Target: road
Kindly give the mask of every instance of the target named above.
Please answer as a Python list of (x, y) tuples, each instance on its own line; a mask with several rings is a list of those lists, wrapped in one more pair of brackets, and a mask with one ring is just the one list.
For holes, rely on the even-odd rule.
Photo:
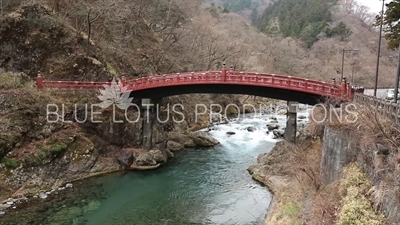
[[(389, 89), (377, 89), (377, 98), (379, 98), (384, 99), (386, 96), (386, 94)], [(368, 95), (373, 96), (374, 94), (374, 89), (365, 89), (364, 92), (365, 95)]]

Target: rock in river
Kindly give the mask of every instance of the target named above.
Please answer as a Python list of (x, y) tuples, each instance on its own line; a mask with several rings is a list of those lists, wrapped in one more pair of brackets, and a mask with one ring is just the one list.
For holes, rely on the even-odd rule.
[(256, 131), (256, 128), (252, 127), (248, 127), (247, 130), (248, 132), (252, 132)]
[(274, 123), (275, 124), (268, 124), (267, 127), (269, 131), (271, 131), (279, 129), (281, 127), (279, 125)]
[(158, 163), (163, 163), (167, 162), (167, 155), (165, 154), (160, 150), (152, 150), (148, 152), (152, 155), (154, 161), (156, 161)]
[(167, 142), (167, 146), (170, 151), (174, 152), (179, 151), (185, 148), (186, 147), (182, 144), (175, 141), (170, 140)]
[(284, 138), (284, 136), (285, 132), (282, 130), (275, 130), (273, 131), (274, 137), (275, 139), (279, 139)]
[(144, 153), (140, 153), (136, 160), (137, 165), (142, 166), (152, 166), (157, 164), (155, 160), (153, 159), (153, 155), (148, 152), (142, 152)]
[(117, 155), (117, 159), (118, 163), (127, 168), (131, 166), (134, 160), (133, 152), (129, 150), (125, 149), (122, 149)]
[(170, 132), (168, 135), (168, 142), (171, 141), (175, 141), (173, 142), (179, 143), (183, 145), (185, 146), (183, 147), (192, 147), (196, 146), (196, 145), (193, 140), (189, 137), (189, 135), (184, 134), (176, 132)]
[(211, 147), (219, 144), (219, 141), (214, 138), (205, 132), (199, 131), (201, 132), (197, 132), (190, 134), (190, 136), (196, 145), (201, 146), (207, 147)]

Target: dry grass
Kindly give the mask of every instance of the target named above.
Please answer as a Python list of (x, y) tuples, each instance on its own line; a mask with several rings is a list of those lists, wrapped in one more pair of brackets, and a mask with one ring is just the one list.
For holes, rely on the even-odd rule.
[(342, 206), (340, 211), (338, 220), (336, 224), (339, 225), (362, 225), (366, 224), (375, 225), (382, 225), (386, 224), (384, 217), (380, 212), (376, 212), (372, 206), (371, 202), (367, 196), (367, 192), (372, 188), (371, 183), (366, 176), (356, 164), (351, 164), (345, 168), (343, 172), (343, 177), (341, 180), (339, 189), (342, 196)]
[(260, 156), (258, 161), (262, 167), (263, 173), (267, 176), (262, 180), (274, 191), (274, 202), (267, 217), (266, 224), (272, 224), (276, 225), (283, 224), (317, 224), (325, 218), (327, 222), (331, 221), (335, 214), (335, 201), (325, 201), (326, 197), (313, 198), (316, 196), (323, 196), (319, 177), (322, 143), (321, 138), (318, 138), (318, 133), (311, 134), (317, 138), (310, 137), (306, 138), (302, 138), (302, 141), (296, 144), (292, 144), (285, 142), (278, 143), (272, 152), (264, 156)]
[(389, 145), (395, 150), (391, 153), (398, 153), (400, 149), (400, 126), (392, 121), (387, 117), (379, 112), (377, 108), (369, 103), (363, 102), (359, 102), (357, 105), (357, 114), (358, 118), (357, 122), (355, 126), (358, 130), (368, 135), (371, 140), (377, 143), (380, 143)]

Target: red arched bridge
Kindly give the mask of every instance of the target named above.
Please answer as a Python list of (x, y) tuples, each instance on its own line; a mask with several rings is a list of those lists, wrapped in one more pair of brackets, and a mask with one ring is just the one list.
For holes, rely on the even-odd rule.
[[(220, 71), (194, 72), (168, 74), (151, 76), (128, 80), (123, 77), (120, 81), (123, 86), (123, 90), (130, 93), (131, 97), (139, 98), (159, 98), (173, 95), (197, 93), (243, 94), (259, 96), (290, 101), (295, 101), (307, 104), (315, 104), (326, 98), (330, 98), (337, 99), (341, 101), (347, 101), (352, 99), (354, 92), (362, 91), (354, 89), (347, 85), (345, 81), (340, 85), (302, 78), (282, 75), (247, 72), (228, 71), (224, 68)], [(44, 89), (49, 88), (53, 89), (74, 90), (85, 90), (102, 89), (111, 82), (68, 81), (62, 81), (44, 80), (42, 76), (37, 76), (37, 85), (38, 89)]]

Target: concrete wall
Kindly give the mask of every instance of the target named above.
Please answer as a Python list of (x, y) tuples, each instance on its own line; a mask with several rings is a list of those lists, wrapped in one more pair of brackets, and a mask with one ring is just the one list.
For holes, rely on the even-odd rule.
[(341, 173), (343, 167), (345, 166), (350, 162), (356, 160), (356, 140), (352, 135), (351, 131), (347, 130), (337, 130), (332, 128), (326, 127), (324, 132), (323, 145), (321, 164), (321, 172), (320, 177), (323, 185), (327, 185), (333, 182), (338, 179)]
[(333, 128), (325, 127), (323, 141), (320, 178), (323, 185), (328, 185), (339, 179), (343, 168), (349, 163), (353, 161), (357, 161), (372, 182), (373, 187), (370, 193), (373, 198), (375, 207), (383, 212), (390, 224), (400, 224), (400, 199), (397, 197), (400, 196), (400, 187), (395, 180), (396, 172), (399, 173), (400, 168), (391, 168), (389, 161), (394, 159), (390, 157), (389, 150), (383, 145), (375, 143), (367, 147), (360, 144), (360, 137), (356, 136), (354, 131), (349, 130), (345, 130), (338, 128)]

